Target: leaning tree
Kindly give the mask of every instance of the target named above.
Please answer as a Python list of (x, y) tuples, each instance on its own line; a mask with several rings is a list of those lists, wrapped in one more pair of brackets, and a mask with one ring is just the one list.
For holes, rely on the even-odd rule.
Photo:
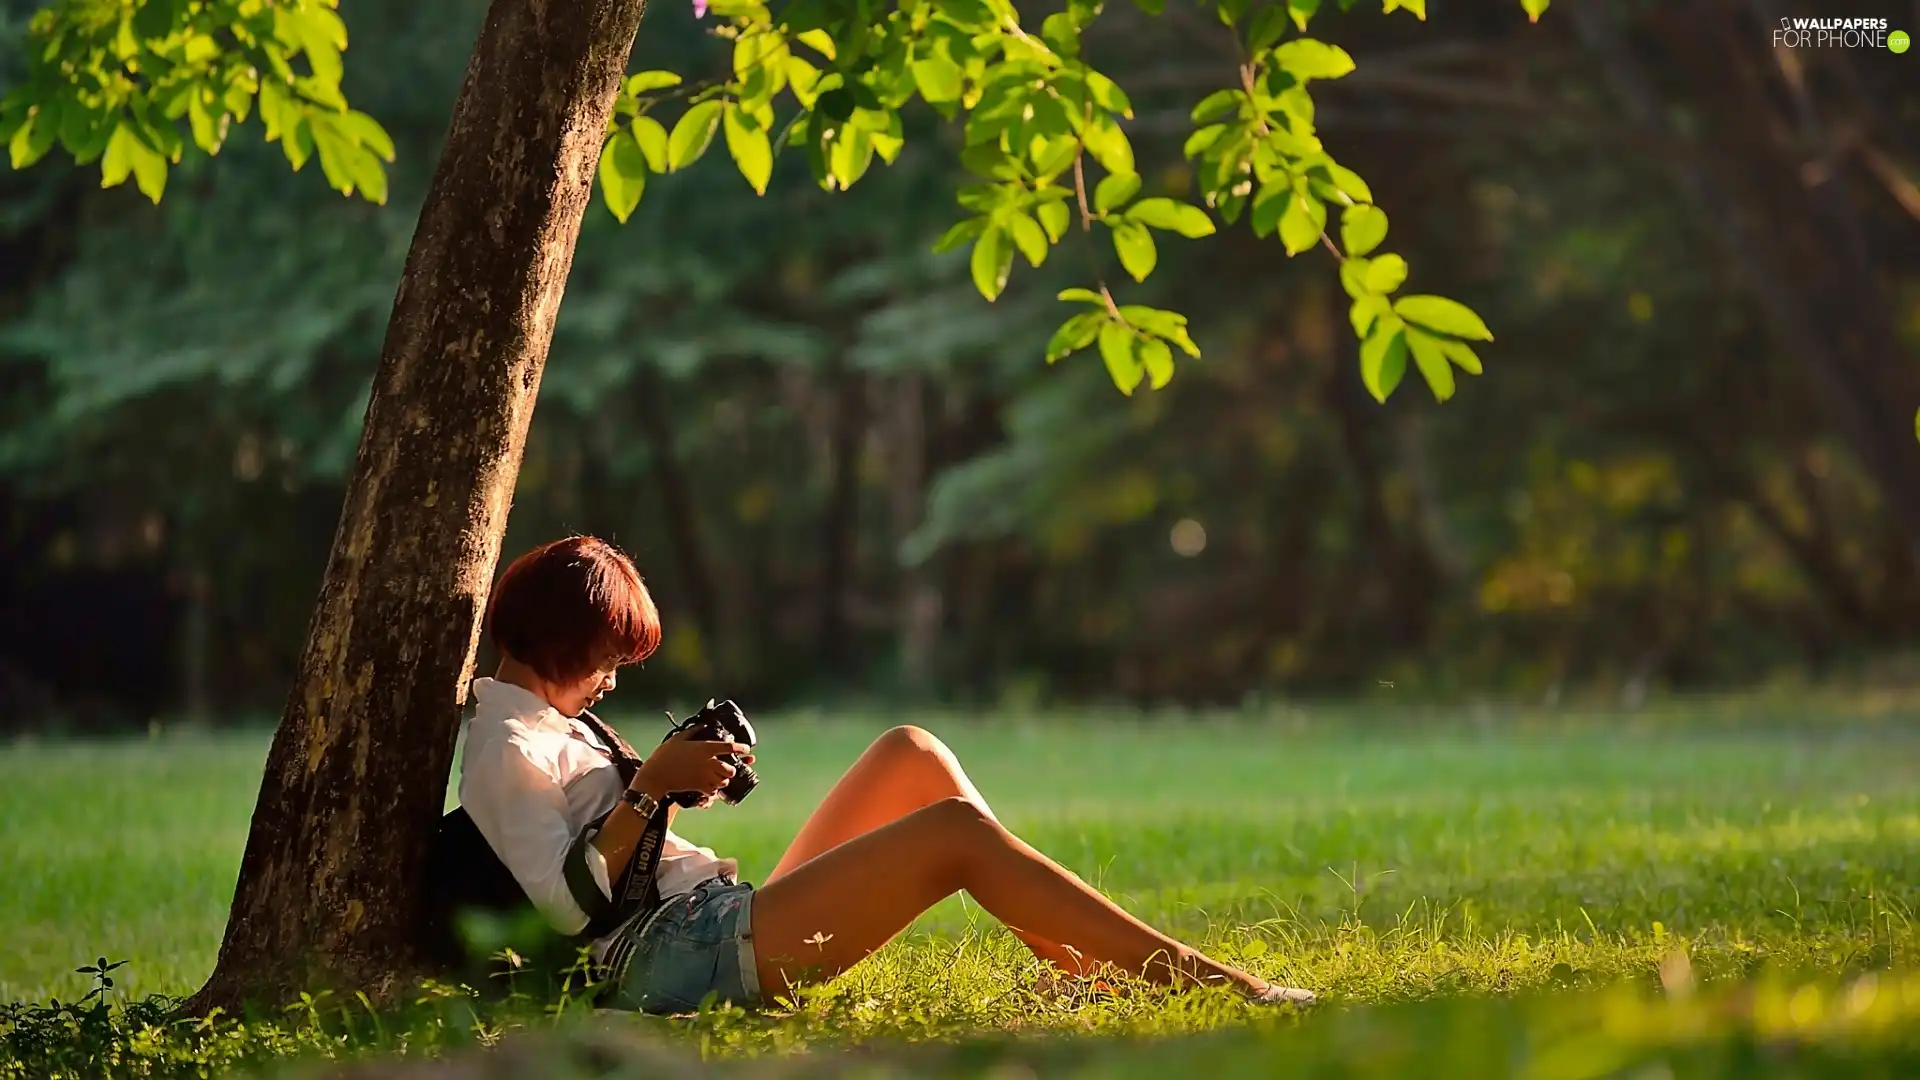
[[(1083, 55), (1082, 34), (1102, 12), (1100, 0), (1072, 0), (1031, 29), (1013, 0), (794, 0), (776, 12), (761, 0), (695, 0), (733, 59), (726, 77), (691, 83), (672, 71), (626, 71), (645, 0), (492, 0), (477, 39), (399, 285), (341, 515), (294, 685), (272, 743), (216, 971), (191, 1004), (203, 1011), (325, 983), (391, 995), (415, 963), (424, 858), (443, 799), (478, 630), (565, 281), (596, 171), (607, 207), (624, 222), (655, 175), (683, 171), (720, 142), (753, 190), (764, 193), (780, 153), (803, 154), (822, 187), (843, 190), (903, 148), (901, 112), (917, 99), (963, 129), (961, 218), (939, 242), (941, 250), (969, 247), (972, 280), (988, 302), (1002, 294), (1017, 257), (1037, 268), (1061, 244), (1110, 245), (1125, 277), (1060, 292), (1071, 313), (1043, 349), (1047, 363), (1092, 348), (1122, 393), (1167, 385), (1178, 355), (1200, 355), (1181, 314), (1122, 301), (1126, 280), (1145, 281), (1167, 236), (1195, 239), (1242, 220), (1292, 257), (1323, 251), (1348, 295), (1365, 386), (1383, 402), (1413, 365), (1440, 401), (1455, 392), (1455, 370), (1481, 371), (1472, 343), (1492, 336), (1471, 310), (1439, 295), (1405, 293), (1407, 261), (1384, 248), (1389, 222), (1362, 178), (1338, 162), (1315, 134), (1313, 84), (1354, 70), (1345, 50), (1306, 35), (1322, 0), (1200, 0), (1236, 45), (1217, 90), (1195, 104), (1184, 152), (1206, 207), (1145, 190), (1126, 127), (1134, 112), (1127, 94)], [(156, 203), (185, 153), (217, 154), (234, 126), (255, 117), (296, 171), (313, 162), (340, 193), (384, 203), (393, 144), (376, 119), (352, 109), (340, 91), (348, 32), (332, 0), (55, 0), (31, 20), (27, 78), (0, 99), (0, 135), (19, 169), (62, 147), (79, 164), (98, 162), (104, 188), (131, 182)], [(1425, 0), (1383, 0), (1383, 10), (1425, 18)], [(1149, 15), (1162, 15), (1165, 0), (1134, 0)], [(1521, 0), (1536, 20), (1548, 0)]]

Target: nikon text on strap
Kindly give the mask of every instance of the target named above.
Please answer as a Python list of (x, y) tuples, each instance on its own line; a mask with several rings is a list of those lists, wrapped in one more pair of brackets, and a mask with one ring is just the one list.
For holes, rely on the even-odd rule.
[[(654, 811), (646, 823), (626, 868), (617, 881), (611, 882), (612, 898), (601, 904), (582, 903), (589, 913), (589, 923), (581, 936), (590, 940), (604, 937), (628, 922), (655, 909), (659, 902), (657, 872), (667, 830), (669, 804), (662, 802)], [(612, 728), (588, 711), (583, 711), (579, 718), (606, 746), (625, 786), (631, 784), (642, 760)], [(589, 901), (598, 897), (599, 887), (590, 880), (574, 890), (579, 897)], [(583, 862), (570, 857), (568, 870), (584, 875), (586, 870)], [(594, 824), (603, 829), (606, 819), (619, 810), (617, 806)]]

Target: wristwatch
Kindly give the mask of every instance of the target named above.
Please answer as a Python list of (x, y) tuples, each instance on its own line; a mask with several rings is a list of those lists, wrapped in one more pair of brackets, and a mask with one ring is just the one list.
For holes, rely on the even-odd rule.
[(630, 806), (644, 819), (650, 820), (661, 805), (658, 799), (648, 793), (631, 788), (623, 789), (621, 798)]

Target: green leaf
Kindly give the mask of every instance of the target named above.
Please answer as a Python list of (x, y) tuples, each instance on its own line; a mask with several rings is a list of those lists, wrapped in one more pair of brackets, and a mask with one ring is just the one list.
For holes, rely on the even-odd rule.
[(1139, 305), (1127, 305), (1119, 308), (1120, 315), (1129, 323), (1177, 345), (1187, 354), (1197, 359), (1201, 352), (1188, 335), (1186, 318), (1178, 313)]
[(709, 147), (723, 111), (723, 103), (718, 100), (709, 100), (695, 105), (687, 110), (673, 128), (668, 145), (668, 171), (677, 171), (698, 160)]
[(1429, 385), (1437, 401), (1444, 403), (1452, 397), (1456, 388), (1452, 367), (1438, 339), (1416, 327), (1408, 326), (1404, 331), (1406, 342), (1416, 364)]
[(1002, 293), (1010, 273), (1014, 250), (1007, 240), (1005, 232), (997, 225), (989, 225), (974, 246), (970, 262), (971, 275), (976, 287), (985, 299), (992, 302)]
[(168, 172), (167, 163), (162, 155), (148, 147), (142, 142), (135, 140), (136, 150), (131, 158), (136, 186), (156, 205), (161, 201), (167, 181)]
[(1064, 236), (1069, 226), (1071, 212), (1065, 202), (1060, 201), (1045, 202), (1036, 207), (1034, 212), (1050, 240), (1056, 243)]
[(1398, 9), (1404, 9), (1410, 12), (1423, 22), (1426, 18), (1425, 0), (1384, 0), (1383, 13), (1389, 13)]
[(1370, 188), (1358, 174), (1336, 163), (1329, 161), (1324, 166), (1335, 187), (1341, 192), (1357, 203), (1371, 203), (1373, 199)]
[(643, 151), (630, 130), (622, 129), (607, 141), (600, 160), (599, 175), (604, 201), (616, 220), (625, 224), (643, 195), (648, 173), (648, 165)]
[(1339, 274), (1343, 287), (1349, 296), (1357, 300), (1375, 296), (1367, 283), (1367, 274), (1371, 267), (1371, 259), (1359, 256), (1349, 256), (1340, 265)]
[(1245, 97), (1244, 91), (1237, 89), (1223, 89), (1214, 92), (1205, 98), (1193, 108), (1190, 118), (1195, 125), (1205, 125), (1235, 113)]
[(635, 73), (627, 78), (623, 88), (626, 95), (635, 96), (655, 90), (678, 86), (683, 82), (682, 77), (674, 72), (663, 70), (651, 70)]
[(54, 103), (41, 103), (31, 117), (16, 130), (10, 142), (11, 163), (16, 170), (29, 167), (43, 157), (57, 141), (60, 116)]
[(340, 167), (347, 177), (351, 188), (358, 191), (364, 199), (377, 205), (385, 205), (388, 195), (387, 176), (377, 157), (366, 147), (354, 142), (333, 123), (338, 117), (328, 117), (328, 135)]
[(1464, 305), (1444, 297), (1428, 295), (1408, 295), (1394, 302), (1394, 311), (1408, 322), (1456, 337), (1474, 340), (1493, 340), (1493, 336), (1479, 316)]
[(351, 158), (358, 148), (347, 141), (326, 115), (317, 112), (303, 128), (311, 132), (314, 145), (317, 150), (322, 170), (329, 185), (344, 195), (352, 195), (358, 186), (358, 177)]
[(788, 83), (802, 108), (812, 109), (817, 99), (817, 86), (822, 77), (819, 70), (812, 64), (803, 58), (790, 54), (785, 63)]
[(732, 59), (735, 78), (742, 88), (741, 97), (751, 100), (768, 96), (778, 91), (777, 80), (784, 76), (784, 65), (775, 59), (787, 53), (785, 39), (766, 23), (755, 23), (744, 29), (735, 40)]
[(1522, 0), (1522, 7), (1528, 15), (1530, 22), (1537, 23), (1540, 17), (1549, 6), (1549, 0)]
[(1389, 316), (1379, 320), (1363, 343), (1361, 349), (1361, 373), (1364, 385), (1377, 401), (1384, 403), (1397, 387), (1404, 375), (1406, 364), (1406, 346), (1403, 333), (1404, 328), (1398, 319)]
[(1184, 237), (1192, 239), (1206, 236), (1215, 232), (1215, 226), (1203, 209), (1168, 198), (1156, 197), (1140, 201), (1125, 213), (1128, 219), (1149, 227), (1175, 232)]
[(1317, 11), (1320, 5), (1320, 0), (1288, 0), (1288, 8), (1298, 30), (1302, 33), (1306, 32), (1309, 20)]
[(1228, 130), (1228, 124), (1213, 124), (1199, 129), (1192, 133), (1185, 142), (1182, 154), (1183, 158), (1190, 158), (1203, 154), (1214, 146)]
[(930, 103), (935, 104), (958, 101), (964, 92), (964, 74), (961, 68), (948, 58), (935, 54), (913, 62), (911, 69), (914, 81), (922, 97)]
[(1279, 6), (1268, 6), (1262, 8), (1250, 22), (1247, 34), (1247, 46), (1250, 52), (1257, 53), (1276, 43), (1285, 32), (1288, 20), (1288, 12)]
[(1130, 396), (1143, 378), (1142, 365), (1134, 350), (1135, 337), (1132, 331), (1110, 320), (1100, 328), (1098, 336), (1099, 349), (1114, 383), (1123, 394)]
[(1290, 180), (1281, 174), (1260, 187), (1254, 194), (1250, 219), (1251, 228), (1257, 237), (1264, 238), (1274, 231), (1282, 214), (1294, 196)]
[(1086, 79), (1086, 84), (1095, 104), (1102, 108), (1127, 118), (1132, 118), (1133, 112), (1130, 99), (1112, 79), (1098, 72), (1088, 71)]
[(1342, 214), (1342, 243), (1348, 256), (1363, 256), (1374, 250), (1384, 239), (1388, 230), (1388, 217), (1384, 211), (1373, 205), (1357, 204), (1346, 208)]
[(376, 120), (366, 113), (350, 111), (335, 117), (334, 121), (349, 139), (364, 147), (382, 160), (390, 162), (395, 160), (395, 146), (390, 136)]
[(343, 71), (341, 52), (346, 42), (346, 30), (337, 13), (328, 8), (309, 4), (297, 10), (293, 22), (300, 45), (316, 80), (325, 87), (338, 87)]
[(1079, 149), (1079, 143), (1072, 135), (1063, 133), (1049, 140), (1036, 140), (1040, 152), (1032, 156), (1035, 174), (1041, 177), (1050, 178), (1058, 175), (1071, 165)]
[(1226, 194), (1216, 196), (1215, 209), (1225, 223), (1231, 225), (1236, 223), (1247, 202), (1247, 196), (1240, 190), (1229, 190)]
[(1278, 230), (1284, 246), (1290, 256), (1299, 254), (1319, 243), (1325, 226), (1326, 209), (1324, 204), (1308, 195), (1296, 192), (1288, 200), (1279, 222)]
[(102, 188), (120, 185), (131, 175), (139, 188), (155, 205), (161, 201), (167, 178), (166, 160), (142, 140), (128, 121), (121, 121), (109, 138), (102, 160)]
[(1047, 16), (1042, 25), (1041, 37), (1059, 56), (1070, 58), (1078, 57), (1080, 51), (1079, 30), (1071, 14), (1063, 11)]
[(632, 134), (645, 159), (648, 168), (655, 173), (664, 173), (668, 171), (668, 155), (669, 143), (667, 131), (659, 121), (647, 115), (634, 117), (631, 123)]
[(1141, 178), (1135, 173), (1115, 173), (1107, 176), (1097, 185), (1094, 196), (1094, 210), (1101, 212), (1105, 212), (1123, 204), (1136, 195), (1141, 186)]
[(1403, 284), (1407, 276), (1408, 268), (1404, 258), (1396, 254), (1386, 254), (1372, 258), (1367, 265), (1364, 281), (1368, 291), (1383, 294), (1391, 294)]
[(875, 148), (872, 136), (866, 131), (856, 127), (845, 128), (835, 139), (830, 152), (831, 174), (842, 190), (848, 189), (862, 177), (870, 166)]
[(1012, 160), (997, 143), (984, 142), (969, 147), (961, 152), (960, 159), (964, 167), (980, 175), (1001, 180), (1016, 181), (1022, 178), (1019, 164)]
[(217, 117), (210, 111), (200, 95), (196, 93), (191, 96), (189, 103), (189, 123), (196, 145), (209, 154), (217, 154), (224, 142), (229, 124), (228, 115), (223, 110)]
[(1350, 321), (1357, 337), (1364, 341), (1375, 320), (1385, 314), (1390, 313), (1391, 309), (1382, 296), (1363, 295), (1355, 299), (1351, 305), (1349, 313)]
[(1007, 220), (1007, 229), (1015, 244), (1031, 265), (1036, 268), (1043, 263), (1048, 253), (1050, 242), (1042, 227), (1030, 215), (1017, 211), (1010, 211)]
[(1312, 39), (1301, 38), (1283, 43), (1272, 50), (1272, 63), (1293, 76), (1296, 81), (1305, 82), (1309, 80), (1338, 78), (1354, 70), (1354, 61), (1344, 49)]
[(110, 137), (101, 162), (102, 188), (110, 188), (126, 182), (132, 172), (133, 146), (138, 140), (126, 123), (122, 121), (115, 129)]
[(1086, 311), (1073, 316), (1060, 326), (1049, 340), (1046, 351), (1046, 361), (1051, 364), (1094, 342), (1107, 318), (1103, 311)]
[(1481, 375), (1483, 370), (1480, 358), (1465, 342), (1454, 339), (1441, 339), (1441, 346), (1449, 359), (1463, 370), (1473, 375)]
[(812, 48), (829, 61), (837, 60), (837, 45), (832, 36), (823, 29), (812, 28), (795, 35), (796, 39)]
[[(116, 114), (105, 109), (88, 108), (69, 101), (61, 113), (59, 140), (73, 156), (76, 164), (87, 164), (101, 156), (117, 120)], [(225, 125), (212, 125), (210, 116), (208, 123), (224, 137)], [(198, 94), (187, 94), (188, 102), (199, 101)], [(24, 103), (19, 103), (17, 109), (24, 120)], [(8, 135), (13, 129), (7, 126)], [(216, 140), (214, 150), (220, 144)]]
[(1158, 390), (1162, 388), (1171, 380), (1173, 372), (1173, 363), (1171, 350), (1165, 342), (1151, 337), (1138, 342), (1137, 353), (1149, 377), (1151, 389)]
[(1083, 302), (1098, 305), (1104, 312), (1107, 301), (1099, 293), (1089, 289), (1078, 287), (1072, 287), (1064, 290), (1057, 294), (1056, 299), (1062, 301)]
[(1142, 225), (1125, 219), (1111, 223), (1114, 247), (1125, 270), (1137, 281), (1143, 281), (1149, 276), (1157, 262), (1157, 251), (1151, 233)]
[(183, 0), (143, 0), (134, 16), (133, 31), (144, 39), (163, 39), (173, 31)]
[(287, 118), (288, 123), (283, 132), (282, 144), (285, 154), (294, 170), (299, 172), (313, 153), (314, 143), (312, 127), (298, 106), (287, 109), (283, 115)]
[(932, 249), (936, 254), (956, 249), (963, 244), (981, 235), (989, 224), (989, 218), (985, 216), (978, 216), (961, 221), (950, 227), (936, 243)]
[(742, 175), (758, 195), (764, 195), (771, 175), (772, 155), (769, 135), (736, 104), (724, 109), (723, 122), (728, 149)]
[(1087, 151), (1110, 173), (1131, 173), (1136, 172), (1132, 148), (1124, 133), (1109, 114), (1096, 113), (1092, 121), (1086, 125), (1082, 133), (1082, 139)]
[(934, 7), (946, 19), (955, 25), (968, 30), (984, 29), (992, 24), (994, 20), (993, 10), (981, 0), (936, 0)]

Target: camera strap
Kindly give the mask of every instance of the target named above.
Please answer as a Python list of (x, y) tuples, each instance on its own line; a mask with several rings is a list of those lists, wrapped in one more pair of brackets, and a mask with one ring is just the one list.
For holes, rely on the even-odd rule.
[[(627, 923), (654, 910), (659, 904), (657, 872), (667, 830), (669, 804), (661, 803), (649, 818), (634, 853), (613, 889), (613, 901), (608, 910), (590, 922), (582, 936), (591, 940), (606, 936)], [(643, 760), (623, 738), (607, 724), (589, 711), (582, 710), (578, 718), (606, 747), (624, 785), (629, 785)]]
[(589, 711), (583, 710), (578, 718), (602, 743), (607, 749), (611, 760), (620, 776), (623, 786), (630, 784), (642, 761), (641, 757), (632, 748), (612, 727)]

